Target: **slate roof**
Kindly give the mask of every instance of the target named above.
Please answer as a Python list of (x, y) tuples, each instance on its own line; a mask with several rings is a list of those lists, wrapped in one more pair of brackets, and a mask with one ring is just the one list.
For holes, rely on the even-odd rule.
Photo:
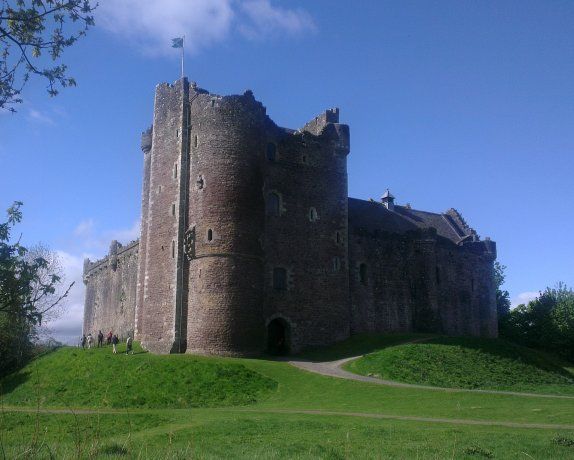
[(372, 232), (376, 230), (399, 234), (414, 230), (422, 229), (435, 228), (439, 236), (446, 238), (457, 244), (465, 238), (476, 234), (458, 218), (453, 217), (450, 212), (443, 214), (411, 209), (404, 206), (395, 205), (393, 211), (389, 210), (379, 202), (348, 198), (349, 228), (362, 228)]

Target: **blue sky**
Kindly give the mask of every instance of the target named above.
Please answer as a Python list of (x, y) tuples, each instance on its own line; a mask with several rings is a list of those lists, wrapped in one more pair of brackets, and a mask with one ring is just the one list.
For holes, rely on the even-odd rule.
[[(70, 280), (80, 279), (83, 256), (102, 257), (112, 237), (126, 242), (138, 235), (142, 160), (138, 136), (151, 122), (155, 84), (179, 78), (179, 52), (170, 48), (170, 37), (187, 35), (186, 75), (201, 86), (219, 94), (242, 93), (249, 88), (267, 108), (269, 114), (279, 125), (297, 128), (329, 106), (341, 107), (341, 121), (350, 125), (349, 190), (352, 197), (377, 199), (388, 186), (400, 203), (410, 203), (415, 208), (439, 212), (454, 206), (479, 233), (497, 241), (500, 262), (508, 266), (506, 287), (516, 303), (561, 280), (574, 286), (574, 247), (569, 238), (574, 234), (574, 2), (569, 0), (511, 1), (390, 1), (356, 2), (327, 0), (301, 1), (247, 0), (101, 0), (95, 28), (64, 57), (79, 85), (49, 99), (40, 81), (33, 81), (24, 92), (25, 101), (16, 115), (0, 114), (0, 207), (7, 208), (16, 199), (24, 202), (24, 222), (19, 228), (27, 245), (41, 241), (59, 252)], [(69, 301), (70, 312), (52, 326), (60, 336), (80, 333), (83, 287), (80, 280)]]

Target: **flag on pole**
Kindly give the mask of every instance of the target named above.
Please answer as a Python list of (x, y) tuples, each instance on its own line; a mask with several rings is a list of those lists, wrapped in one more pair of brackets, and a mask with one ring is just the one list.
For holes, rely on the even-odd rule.
[(184, 39), (183, 37), (179, 37), (177, 38), (173, 38), (172, 41), (172, 47), (175, 48), (183, 48), (184, 44)]

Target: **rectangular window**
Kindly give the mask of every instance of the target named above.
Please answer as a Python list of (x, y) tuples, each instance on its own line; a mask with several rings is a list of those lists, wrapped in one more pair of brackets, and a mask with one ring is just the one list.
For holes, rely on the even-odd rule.
[(171, 251), (172, 258), (175, 258), (175, 241), (172, 240)]
[(174, 163), (173, 175), (174, 179), (177, 179), (178, 171), (178, 167), (177, 162), (175, 165)]
[(175, 216), (176, 214), (176, 204), (174, 203), (172, 203), (171, 212), (172, 216)]
[(275, 267), (273, 270), (273, 288), (276, 290), (287, 290), (287, 272), (285, 268), (279, 267)]

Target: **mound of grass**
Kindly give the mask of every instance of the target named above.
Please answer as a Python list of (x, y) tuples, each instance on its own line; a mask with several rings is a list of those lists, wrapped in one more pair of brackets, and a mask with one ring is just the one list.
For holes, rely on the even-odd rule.
[(391, 346), (369, 354), (346, 365), (347, 369), (355, 373), (408, 383), (454, 388), (475, 389), (487, 389), (565, 394), (574, 394), (574, 373), (557, 360), (545, 354), (501, 340), (490, 339), (440, 337), (417, 343), (408, 343)]
[(213, 407), (251, 404), (276, 388), (278, 383), (238, 363), (223, 359), (180, 355), (159, 356), (143, 352), (136, 344), (135, 355), (112, 354), (111, 348), (85, 350), (67, 347), (38, 358), (21, 370), (4, 378), (0, 383), (4, 405), (35, 405), (39, 402), (43, 405), (58, 407), (166, 408)]
[(317, 361), (332, 361), (361, 355), (375, 351), (389, 346), (411, 341), (421, 340), (431, 337), (427, 334), (357, 334), (343, 341), (327, 347), (319, 347), (306, 350), (299, 356), (302, 358)]

